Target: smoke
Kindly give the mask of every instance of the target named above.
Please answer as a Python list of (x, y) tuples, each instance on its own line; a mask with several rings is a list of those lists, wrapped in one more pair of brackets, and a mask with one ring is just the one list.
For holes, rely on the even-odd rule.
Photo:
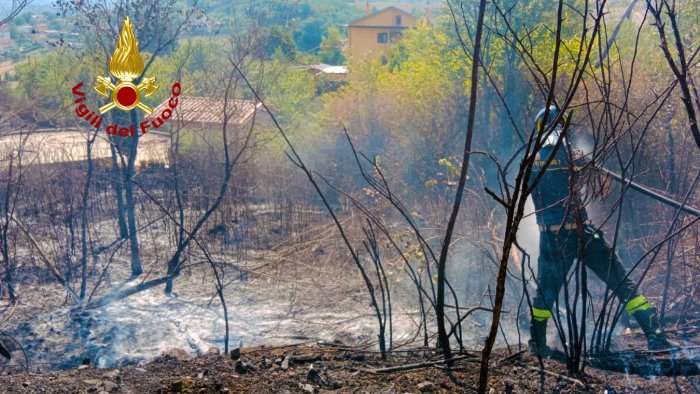
[(520, 223), (517, 235), (518, 244), (525, 249), (530, 256), (533, 269), (536, 269), (536, 262), (539, 255), (539, 230), (536, 221), (535, 212), (535, 208), (531, 198), (526, 201), (525, 210), (525, 215)]

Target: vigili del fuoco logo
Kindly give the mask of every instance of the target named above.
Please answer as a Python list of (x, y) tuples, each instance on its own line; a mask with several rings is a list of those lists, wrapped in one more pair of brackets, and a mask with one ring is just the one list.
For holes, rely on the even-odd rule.
[[(117, 45), (110, 58), (109, 67), (109, 72), (115, 80), (110, 77), (97, 76), (94, 89), (101, 95), (112, 100), (99, 108), (99, 114), (89, 108), (84, 102), (86, 98), (82, 88), (84, 84), (80, 82), (71, 89), (75, 98), (74, 103), (78, 105), (75, 109), (76, 115), (98, 130), (102, 124), (103, 119), (101, 115), (115, 108), (124, 111), (130, 111), (138, 108), (149, 115), (153, 112), (152, 108), (141, 100), (150, 96), (160, 88), (155, 84), (156, 77), (142, 77), (138, 86), (134, 82), (144, 72), (144, 62), (141, 56), (131, 22), (129, 17), (127, 16), (122, 27)], [(144, 135), (149, 127), (156, 129), (172, 116), (172, 111), (178, 106), (178, 97), (181, 91), (181, 84), (177, 82), (172, 85), (171, 92), (171, 97), (166, 108), (155, 119), (143, 121), (139, 125), (140, 133)], [(108, 135), (134, 136), (135, 132), (133, 124), (128, 127), (122, 127), (115, 123), (106, 127), (106, 131)]]

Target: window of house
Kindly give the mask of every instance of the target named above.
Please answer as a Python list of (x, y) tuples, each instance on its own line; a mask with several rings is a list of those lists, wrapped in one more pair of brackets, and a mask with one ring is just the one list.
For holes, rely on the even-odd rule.
[(396, 15), (396, 25), (401, 25), (402, 23), (402, 16), (400, 15)]
[(391, 32), (390, 37), (391, 44), (392, 43), (396, 43), (402, 37), (402, 33), (400, 32)]
[(388, 36), (386, 32), (382, 32), (377, 34), (377, 42), (380, 43), (387, 43), (388, 41)]
[(388, 63), (388, 59), (386, 55), (382, 55), (381, 59), (382, 65), (387, 65)]

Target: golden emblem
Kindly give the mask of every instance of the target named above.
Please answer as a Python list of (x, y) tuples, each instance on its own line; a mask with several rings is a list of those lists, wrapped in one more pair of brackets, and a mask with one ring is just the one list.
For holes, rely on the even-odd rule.
[(100, 94), (106, 97), (110, 97), (109, 91), (111, 91), (111, 102), (101, 107), (98, 111), (102, 114), (110, 110), (114, 107), (126, 111), (138, 107), (148, 114), (152, 114), (152, 108), (141, 102), (141, 93), (146, 98), (158, 90), (158, 86), (154, 85), (156, 77), (146, 78), (145, 76), (137, 86), (132, 82), (144, 72), (144, 63), (138, 48), (138, 43), (134, 33), (130, 19), (127, 15), (122, 28), (117, 45), (110, 59), (109, 68), (110, 74), (120, 81), (115, 86), (109, 77), (97, 76), (95, 90)]

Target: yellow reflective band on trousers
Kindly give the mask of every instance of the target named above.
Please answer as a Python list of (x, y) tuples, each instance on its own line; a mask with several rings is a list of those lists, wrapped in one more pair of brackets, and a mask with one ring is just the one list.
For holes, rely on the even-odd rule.
[(532, 314), (534, 319), (539, 321), (543, 321), (547, 319), (552, 317), (552, 313), (550, 310), (544, 309), (540, 309), (533, 307), (532, 308)]
[(625, 308), (628, 313), (632, 314), (638, 311), (649, 309), (651, 306), (643, 295), (640, 295), (627, 302)]

